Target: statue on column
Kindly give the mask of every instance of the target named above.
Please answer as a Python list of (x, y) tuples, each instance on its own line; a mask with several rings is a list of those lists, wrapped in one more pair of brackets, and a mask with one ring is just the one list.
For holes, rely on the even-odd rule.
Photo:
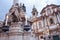
[(23, 11), (26, 12), (26, 8), (24, 4), (22, 6)]

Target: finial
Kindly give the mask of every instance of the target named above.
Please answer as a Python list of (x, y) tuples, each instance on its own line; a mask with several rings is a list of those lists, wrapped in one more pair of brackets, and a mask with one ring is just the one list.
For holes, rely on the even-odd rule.
[(35, 5), (33, 5), (33, 8), (35, 8)]
[(35, 5), (33, 5), (33, 10), (36, 10)]

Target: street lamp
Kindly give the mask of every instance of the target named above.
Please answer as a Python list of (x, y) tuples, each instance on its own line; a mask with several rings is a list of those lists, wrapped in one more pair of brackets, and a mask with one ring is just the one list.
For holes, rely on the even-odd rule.
[(31, 28), (27, 21), (27, 16), (25, 16), (26, 20), (25, 22), (24, 29), (25, 31), (29, 31)]
[(6, 25), (2, 26), (2, 31), (5, 32), (9, 31), (9, 26), (4, 26)]
[(30, 30), (30, 26), (29, 25), (25, 25), (24, 28), (25, 31), (29, 31)]
[(2, 26), (2, 31), (5, 32), (9, 31), (9, 27), (7, 23), (8, 23), (8, 14), (6, 17), (5, 25)]

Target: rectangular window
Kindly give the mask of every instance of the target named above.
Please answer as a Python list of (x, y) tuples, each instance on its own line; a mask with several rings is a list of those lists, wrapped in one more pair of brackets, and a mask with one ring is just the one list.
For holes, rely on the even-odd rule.
[(43, 27), (41, 25), (41, 22), (39, 22), (39, 27)]

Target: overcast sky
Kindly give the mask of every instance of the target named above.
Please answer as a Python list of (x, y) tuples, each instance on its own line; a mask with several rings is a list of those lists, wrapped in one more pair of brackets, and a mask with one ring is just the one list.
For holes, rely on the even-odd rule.
[[(31, 12), (34, 4), (37, 9), (39, 13), (41, 13), (40, 12), (44, 6), (45, 7), (48, 3), (48, 5), (53, 4), (55, 4), (60, 5), (60, 0), (19, 0), (19, 3), (24, 3), (26, 7), (27, 12), (26, 10), (26, 12), (28, 16), (31, 16)], [(0, 20), (4, 20), (6, 12), (7, 14), (9, 10), (13, 4), (13, 0), (0, 0)], [(39, 15), (40, 15), (41, 14), (39, 14)]]

